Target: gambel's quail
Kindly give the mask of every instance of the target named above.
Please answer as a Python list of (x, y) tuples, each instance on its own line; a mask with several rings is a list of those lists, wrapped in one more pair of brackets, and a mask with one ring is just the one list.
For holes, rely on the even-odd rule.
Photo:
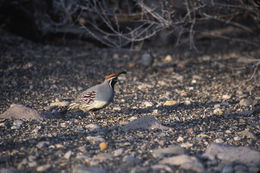
[(83, 92), (78, 96), (76, 100), (69, 104), (68, 109), (69, 110), (75, 109), (79, 109), (83, 111), (83, 112), (87, 112), (103, 108), (110, 104), (113, 100), (114, 94), (114, 86), (117, 82), (119, 74), (126, 74), (126, 72), (124, 71), (117, 74), (113, 73), (107, 76), (104, 81), (103, 83), (96, 85), (90, 88)]

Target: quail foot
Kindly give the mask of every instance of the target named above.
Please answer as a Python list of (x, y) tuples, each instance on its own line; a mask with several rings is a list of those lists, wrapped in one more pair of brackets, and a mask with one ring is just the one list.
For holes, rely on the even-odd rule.
[(117, 82), (118, 78), (118, 76), (122, 74), (126, 74), (126, 72), (124, 71), (117, 74), (113, 73), (109, 75), (105, 78), (104, 82), (100, 84), (94, 86), (81, 93), (73, 102), (69, 104), (68, 109), (69, 110), (75, 109), (79, 109), (83, 111), (84, 112), (88, 112), (100, 109), (105, 107), (110, 104), (113, 100), (114, 94), (114, 86)]

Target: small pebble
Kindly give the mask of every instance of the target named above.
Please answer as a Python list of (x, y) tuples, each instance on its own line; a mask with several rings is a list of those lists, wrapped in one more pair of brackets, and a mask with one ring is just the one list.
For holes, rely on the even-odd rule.
[(215, 139), (215, 142), (218, 143), (223, 143), (224, 142), (223, 139), (219, 138)]
[(242, 139), (238, 136), (235, 136), (234, 139), (236, 141), (238, 141)]
[(56, 144), (55, 147), (55, 148), (59, 149), (64, 148), (64, 145), (60, 144)]
[(142, 105), (146, 108), (149, 107), (153, 106), (153, 103), (148, 101), (144, 101)]
[(127, 155), (123, 157), (123, 162), (133, 162), (135, 159), (133, 155)]
[(233, 170), (232, 166), (228, 165), (225, 165), (222, 170), (221, 173), (233, 173), (234, 170)]
[(223, 113), (223, 111), (219, 108), (215, 108), (217, 109), (214, 109), (213, 113), (217, 115), (222, 115)]
[(183, 137), (179, 136), (177, 140), (177, 142), (183, 142), (184, 141)]
[(188, 142), (184, 142), (186, 143), (182, 143), (181, 146), (181, 147), (185, 148), (189, 148), (193, 146), (193, 144)]
[(69, 159), (71, 157), (72, 151), (68, 150), (70, 151), (67, 151), (64, 155), (64, 157), (65, 159)]
[(163, 61), (167, 63), (172, 61), (172, 56), (171, 55), (167, 55), (164, 59), (165, 60)]
[(167, 101), (162, 105), (167, 106), (172, 106), (177, 104), (177, 101), (173, 100), (168, 100), (170, 101)]
[(253, 100), (249, 99), (242, 99), (241, 101), (240, 99), (239, 105), (242, 106), (249, 106), (253, 104)]
[(49, 164), (44, 165), (38, 166), (36, 170), (39, 172), (43, 172), (48, 170), (46, 169), (48, 169), (52, 166)]
[(99, 147), (101, 151), (107, 149), (108, 146), (106, 142), (101, 142), (99, 145)]
[(116, 157), (121, 155), (123, 153), (124, 149), (122, 148), (120, 148), (118, 149), (114, 151), (113, 150), (113, 155)]
[(227, 100), (231, 98), (231, 95), (223, 95), (222, 98), (223, 100)]

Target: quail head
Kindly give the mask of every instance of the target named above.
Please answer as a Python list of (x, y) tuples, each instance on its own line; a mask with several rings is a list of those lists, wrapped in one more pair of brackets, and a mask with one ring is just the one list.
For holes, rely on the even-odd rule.
[(81, 93), (73, 102), (69, 104), (68, 109), (69, 110), (75, 109), (79, 109), (83, 111), (83, 112), (87, 112), (100, 109), (105, 107), (110, 104), (113, 100), (114, 94), (114, 86), (117, 82), (119, 74), (126, 74), (126, 72), (124, 71), (117, 74), (113, 73), (109, 75), (105, 78), (104, 82), (100, 84), (94, 86)]

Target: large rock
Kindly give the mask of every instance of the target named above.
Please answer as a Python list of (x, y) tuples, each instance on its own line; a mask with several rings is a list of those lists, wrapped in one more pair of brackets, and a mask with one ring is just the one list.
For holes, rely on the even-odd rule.
[(164, 126), (159, 123), (154, 117), (143, 117), (136, 119), (128, 123), (127, 125), (123, 126), (123, 130), (126, 131), (128, 131), (140, 129), (157, 129), (166, 130), (170, 128), (165, 126)]
[(2, 115), (1, 113), (0, 118), (7, 119), (15, 119), (32, 120), (38, 120), (36, 121), (44, 120), (42, 119), (49, 117), (46, 115), (44, 115), (37, 111), (37, 110), (29, 108), (20, 104), (11, 104), (11, 105), (8, 110), (6, 110)]
[(226, 164), (231, 164), (229, 163), (238, 162), (244, 164), (248, 166), (260, 166), (260, 152), (253, 150), (248, 147), (242, 147), (230, 146), (221, 144), (217, 144), (213, 143), (209, 145), (203, 156), (213, 160), (216, 158), (220, 159), (221, 160)]

